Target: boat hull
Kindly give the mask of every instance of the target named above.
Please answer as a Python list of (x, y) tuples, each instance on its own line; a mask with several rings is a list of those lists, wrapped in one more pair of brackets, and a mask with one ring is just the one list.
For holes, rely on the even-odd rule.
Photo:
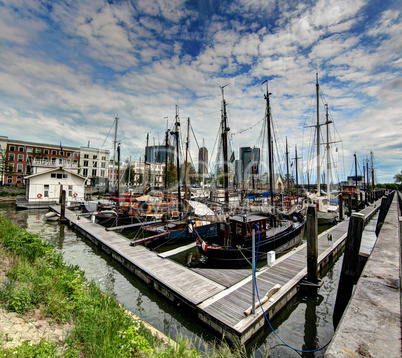
[[(300, 243), (303, 237), (305, 225), (305, 220), (304, 218), (302, 222), (293, 223), (285, 230), (273, 235), (269, 235), (267, 231), (267, 237), (258, 242), (258, 234), (256, 234), (256, 254), (258, 250), (258, 253), (257, 261), (266, 258), (267, 252), (274, 251), (278, 253), (282, 252)], [(252, 260), (252, 247), (246, 247), (238, 248), (219, 246), (214, 245), (205, 247), (199, 240), (196, 244), (201, 255), (207, 258), (208, 263), (221, 267), (230, 267), (250, 264)]]

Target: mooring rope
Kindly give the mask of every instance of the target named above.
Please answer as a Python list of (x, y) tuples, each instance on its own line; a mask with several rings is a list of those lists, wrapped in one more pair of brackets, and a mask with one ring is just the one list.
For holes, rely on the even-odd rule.
[[(257, 296), (259, 303), (265, 318), (269, 325), (272, 331), (281, 341), (284, 345), (288, 347), (297, 352), (304, 353), (313, 353), (321, 350), (327, 347), (331, 341), (333, 339), (332, 338), (323, 346), (317, 349), (311, 350), (301, 350), (293, 347), (286, 343), (279, 335), (272, 326), (271, 323), (268, 318), (264, 309), (263, 308), (258, 291), (257, 280), (256, 276), (255, 279), (255, 284)], [(258, 244), (257, 248), (256, 257), (258, 257), (259, 246), (260, 242), (260, 231), (258, 225), (254, 224), (253, 225), (257, 227), (258, 233)]]

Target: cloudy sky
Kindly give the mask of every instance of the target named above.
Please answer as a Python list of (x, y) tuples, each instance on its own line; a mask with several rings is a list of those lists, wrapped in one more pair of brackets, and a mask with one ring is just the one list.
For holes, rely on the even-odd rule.
[[(221, 105), (221, 85), (225, 87), (231, 143), (237, 158), (239, 146), (262, 146), (262, 120), (265, 114), (264, 81), (268, 79), (272, 112), (280, 151), (284, 151), (283, 143), (288, 138), (290, 157), (294, 157), (295, 145), (306, 163), (310, 138), (308, 126), (315, 120), (314, 96), (316, 72), (338, 134), (335, 147), (342, 154), (340, 180), (354, 173), (353, 156), (356, 152), (360, 171), (372, 151), (377, 182), (392, 182), (394, 175), (402, 170), (402, 76), (402, 32), (401, 17), (402, 3), (398, 0), (320, 0), (316, 1), (290, 0), (141, 0), (120, 1), (90, 0), (0, 0), (0, 134), (15, 139), (78, 146), (89, 144), (93, 147), (113, 148), (113, 122), (117, 113), (119, 118), (118, 135), (123, 160), (130, 156), (135, 160), (142, 155), (148, 131), (151, 144), (162, 143), (167, 124), (171, 129), (175, 116), (175, 108), (178, 104), (182, 135), (185, 140), (188, 116), (197, 141), (190, 135), (190, 146), (193, 159), (198, 146), (204, 141), (212, 157), (216, 157)], [(325, 109), (321, 107), (321, 122), (325, 121)]]

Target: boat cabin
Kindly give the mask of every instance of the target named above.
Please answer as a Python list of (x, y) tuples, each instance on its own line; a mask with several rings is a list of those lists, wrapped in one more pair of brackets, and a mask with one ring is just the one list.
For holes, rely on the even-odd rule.
[[(260, 234), (260, 239), (265, 238), (266, 234), (267, 221), (267, 217), (255, 215), (248, 216), (242, 215), (237, 216), (229, 217), (229, 223), (224, 223), (218, 223), (218, 244), (224, 246), (230, 246), (234, 247), (241, 246), (251, 246), (252, 238), (252, 230), (255, 229), (255, 238), (257, 243), (259, 232)], [(229, 224), (230, 229), (229, 232), (226, 229)]]

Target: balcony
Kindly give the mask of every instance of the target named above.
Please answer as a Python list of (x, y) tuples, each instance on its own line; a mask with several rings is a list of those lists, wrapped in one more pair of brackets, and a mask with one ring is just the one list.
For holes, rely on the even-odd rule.
[(58, 157), (55, 161), (51, 161), (42, 159), (34, 159), (32, 163), (32, 167), (41, 168), (55, 168), (62, 167), (66, 169), (74, 169), (78, 170), (78, 162), (74, 162), (69, 159), (59, 158)]

